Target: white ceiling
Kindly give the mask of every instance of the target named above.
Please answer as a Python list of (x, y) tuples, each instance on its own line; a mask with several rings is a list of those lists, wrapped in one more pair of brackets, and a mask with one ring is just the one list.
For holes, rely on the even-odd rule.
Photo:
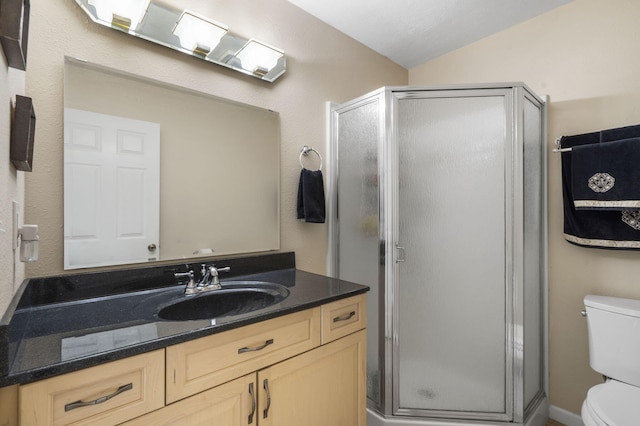
[(402, 66), (408, 69), (536, 16), (568, 3), (573, 0), (288, 0), (295, 5)]

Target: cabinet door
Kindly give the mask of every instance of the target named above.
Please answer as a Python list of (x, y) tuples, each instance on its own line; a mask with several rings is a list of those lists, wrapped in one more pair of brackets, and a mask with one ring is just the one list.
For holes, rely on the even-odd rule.
[(228, 426), (234, 426), (257, 425), (256, 388), (256, 374), (254, 373), (172, 404), (126, 423), (127, 426), (165, 426), (172, 425), (209, 426), (213, 424)]
[(365, 368), (366, 332), (363, 330), (258, 372), (259, 400), (258, 418), (260, 426), (364, 426), (366, 422)]

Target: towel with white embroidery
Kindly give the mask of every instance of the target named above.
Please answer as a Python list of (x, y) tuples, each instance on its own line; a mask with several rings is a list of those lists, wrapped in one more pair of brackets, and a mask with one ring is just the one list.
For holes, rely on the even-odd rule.
[(571, 182), (573, 203), (576, 210), (640, 210), (640, 137), (614, 141), (574, 146), (571, 152)]

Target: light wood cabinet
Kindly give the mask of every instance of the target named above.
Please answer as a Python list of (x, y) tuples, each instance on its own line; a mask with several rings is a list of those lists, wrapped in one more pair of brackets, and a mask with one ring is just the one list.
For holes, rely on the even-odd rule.
[(366, 310), (366, 294), (356, 296), (326, 304), (321, 307), (321, 318), (322, 324), (321, 343), (325, 344), (357, 331), (365, 328), (367, 315)]
[[(364, 426), (366, 409), (365, 369), (366, 365), (366, 300), (363, 294), (321, 306), (186, 342), (148, 353), (24, 385), (2, 389), (3, 409), (17, 406), (21, 425), (157, 425), (294, 426)], [(15, 414), (0, 417), (1, 422), (15, 422)]]
[(202, 338), (172, 346), (166, 348), (166, 373), (168, 378), (166, 392), (167, 403), (173, 402), (275, 363), (314, 348), (320, 345), (320, 308), (318, 307)]
[(366, 391), (365, 387), (366, 331), (362, 330), (335, 341), (240, 378), (171, 404), (161, 409), (126, 423), (127, 426), (211, 425), (213, 420), (218, 424), (228, 426), (244, 425), (259, 426), (366, 426)]
[(14, 385), (0, 388), (0, 426), (14, 426), (18, 425), (18, 385)]
[(235, 426), (256, 425), (257, 416), (257, 397), (256, 374), (254, 373), (216, 387), (169, 405), (154, 412), (125, 423), (126, 426), (143, 426), (196, 425), (209, 426), (213, 424), (228, 426)]
[(365, 356), (366, 346), (366, 333), (362, 330), (309, 352), (280, 363), (258, 372), (259, 398), (259, 426), (325, 426), (329, 425), (342, 426), (364, 426), (366, 422)]
[(24, 425), (113, 425), (160, 408), (164, 405), (164, 349), (143, 354), (28, 384), (19, 387), (19, 413), (20, 423)]

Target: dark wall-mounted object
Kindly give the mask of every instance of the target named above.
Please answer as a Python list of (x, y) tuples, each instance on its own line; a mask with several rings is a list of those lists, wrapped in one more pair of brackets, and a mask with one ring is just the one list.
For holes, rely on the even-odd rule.
[(0, 41), (9, 66), (21, 70), (26, 70), (29, 21), (30, 11), (30, 0), (0, 0)]
[(12, 162), (17, 170), (26, 171), (32, 171), (32, 165), (34, 141), (36, 118), (31, 98), (19, 95), (16, 95), (16, 101), (11, 133), (10, 156)]

